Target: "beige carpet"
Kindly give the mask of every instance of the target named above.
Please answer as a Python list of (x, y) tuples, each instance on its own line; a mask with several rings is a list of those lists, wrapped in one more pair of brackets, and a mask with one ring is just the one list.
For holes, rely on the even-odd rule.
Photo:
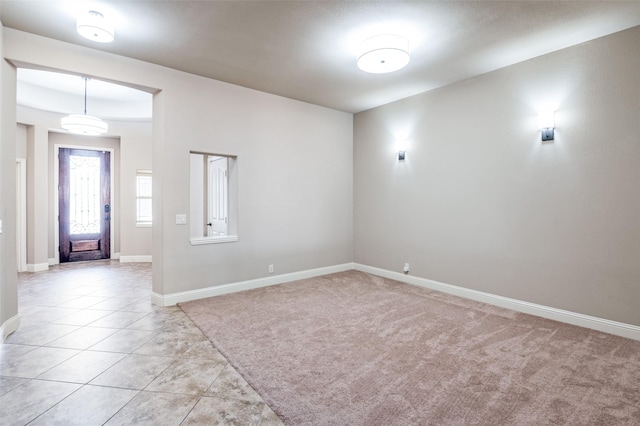
[(640, 342), (514, 312), (385, 279), (355, 270), (306, 280), (181, 304), (182, 308), (286, 423), (292, 425), (541, 425), (545, 424), (598, 425), (640, 425)]

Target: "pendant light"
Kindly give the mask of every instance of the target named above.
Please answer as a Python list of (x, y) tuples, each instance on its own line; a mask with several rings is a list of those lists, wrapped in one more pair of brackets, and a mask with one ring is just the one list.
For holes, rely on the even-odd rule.
[(108, 124), (96, 117), (90, 116), (86, 114), (87, 94), (87, 83), (89, 79), (88, 77), (83, 77), (85, 83), (84, 98), (84, 115), (74, 114), (61, 118), (61, 124), (62, 128), (73, 133), (78, 134), (95, 136), (103, 134), (108, 131)]

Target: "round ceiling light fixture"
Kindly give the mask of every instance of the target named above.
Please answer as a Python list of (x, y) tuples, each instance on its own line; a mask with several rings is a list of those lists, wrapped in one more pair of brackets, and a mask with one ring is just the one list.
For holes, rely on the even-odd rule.
[(374, 73), (387, 73), (399, 70), (407, 65), (410, 60), (409, 41), (405, 38), (397, 35), (388, 34), (372, 37), (362, 42), (358, 48), (357, 63), (358, 67), (365, 72)]
[(73, 114), (61, 119), (61, 124), (62, 128), (76, 134), (95, 136), (103, 134), (108, 131), (108, 124), (96, 117), (85, 115), (79, 115)]
[(91, 10), (85, 14), (78, 17), (76, 25), (77, 32), (84, 37), (90, 40), (102, 43), (108, 43), (114, 41), (114, 27), (101, 13), (94, 10)]

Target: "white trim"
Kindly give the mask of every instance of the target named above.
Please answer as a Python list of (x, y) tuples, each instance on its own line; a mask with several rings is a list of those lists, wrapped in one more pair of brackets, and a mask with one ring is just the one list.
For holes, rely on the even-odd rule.
[(36, 272), (47, 271), (49, 268), (49, 263), (41, 263), (37, 264), (27, 264), (26, 267), (27, 272)]
[(0, 327), (0, 337), (2, 342), (12, 333), (16, 331), (19, 327), (20, 323), (20, 316), (21, 315), (17, 314), (4, 322)]
[[(57, 265), (60, 263), (59, 260), (59, 254), (56, 260), (55, 256), (54, 258), (49, 258), (48, 261), (49, 266), (52, 266)], [(120, 253), (111, 253), (111, 255), (110, 259), (115, 260), (119, 260), (120, 258)]]
[(27, 179), (26, 174), (26, 159), (22, 158), (17, 158), (16, 161), (18, 175), (16, 185), (17, 197), (17, 206), (18, 214), (16, 218), (17, 244), (18, 253), (17, 254), (17, 269), (19, 273), (27, 270), (27, 233), (26, 229), (27, 207), (27, 194), (26, 183)]
[[(55, 264), (59, 264), (59, 238), (59, 197), (58, 193), (59, 181), (59, 148), (65, 148), (78, 149), (108, 152), (110, 153), (110, 204), (111, 208), (110, 245), (110, 252), (114, 245), (115, 231), (117, 223), (117, 215), (113, 210), (114, 204), (115, 182), (115, 167), (114, 148), (96, 147), (66, 144), (54, 144), (54, 172), (53, 176), (54, 180), (54, 219), (54, 240)], [(114, 254), (112, 253), (111, 258), (114, 259)]]
[(164, 295), (152, 293), (152, 303), (159, 306), (170, 306), (178, 303), (284, 283), (353, 269), (391, 279), (409, 284), (418, 286), (520, 312), (570, 324), (640, 341), (640, 326), (618, 322), (546, 306), (461, 287), (436, 281), (395, 272), (357, 263), (348, 263), (338, 265), (227, 284), (189, 291)]
[(152, 262), (152, 256), (150, 255), (135, 255), (131, 256), (120, 256), (118, 260), (122, 263), (137, 263), (141, 262), (144, 263), (148, 263)]
[(235, 242), (239, 239), (238, 235), (228, 235), (224, 236), (203, 237), (191, 238), (190, 241), (190, 245), (196, 245), (215, 244), (220, 243)]
[(524, 313), (558, 321), (595, 330), (640, 341), (640, 326), (628, 324), (591, 316), (505, 297), (422, 278), (360, 264), (354, 262), (354, 269), (406, 283), (481, 302)]
[(151, 297), (151, 303), (157, 306), (171, 306), (170, 304), (164, 305), (164, 300), (163, 296), (155, 292), (152, 292)]
[(152, 293), (152, 302), (157, 305), (162, 306), (170, 306), (182, 302), (195, 300), (258, 288), (325, 275), (354, 269), (353, 262), (344, 264), (301, 271), (273, 276), (209, 287), (201, 289), (163, 295), (156, 293)]

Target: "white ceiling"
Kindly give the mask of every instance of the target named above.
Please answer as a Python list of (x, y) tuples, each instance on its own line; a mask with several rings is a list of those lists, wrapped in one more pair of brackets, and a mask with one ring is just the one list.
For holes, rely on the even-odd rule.
[[(0, 0), (0, 20), (7, 27), (154, 63), (243, 86), (348, 112), (357, 112), (426, 91), (621, 30), (640, 25), (640, 1), (267, 1), (156, 1), (142, 0), (76, 1)], [(362, 40), (379, 33), (395, 33), (410, 38), (412, 59), (406, 68), (391, 74), (367, 74), (357, 68), (355, 62), (356, 45)], [(90, 9), (98, 10), (114, 22), (116, 34), (113, 44), (101, 44), (84, 39), (75, 32), (75, 15)]]

